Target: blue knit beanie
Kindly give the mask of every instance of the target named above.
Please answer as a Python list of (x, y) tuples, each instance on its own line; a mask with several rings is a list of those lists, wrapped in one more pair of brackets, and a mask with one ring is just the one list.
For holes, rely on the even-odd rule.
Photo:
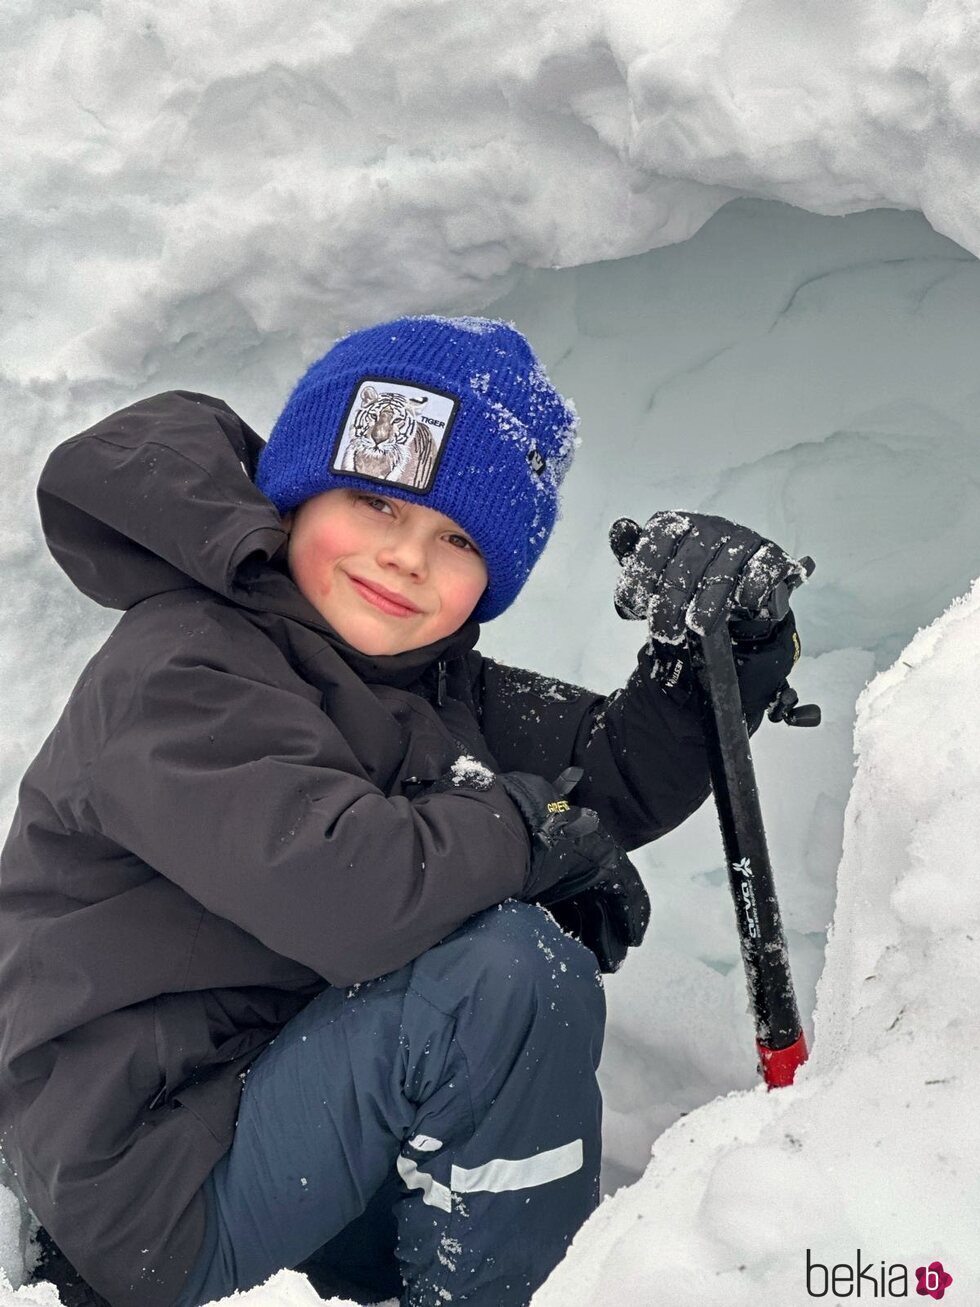
[(284, 514), (316, 494), (335, 488), (383, 489), (384, 494), (437, 510), (459, 524), (479, 546), (488, 569), (489, 583), (472, 615), (480, 622), (492, 619), (512, 604), (547, 542), (559, 512), (559, 487), (573, 457), (576, 414), (551, 384), (525, 338), (508, 323), (472, 317), (451, 318), (403, 317), (343, 337), (303, 375), (275, 424), (258, 464), (255, 484)]

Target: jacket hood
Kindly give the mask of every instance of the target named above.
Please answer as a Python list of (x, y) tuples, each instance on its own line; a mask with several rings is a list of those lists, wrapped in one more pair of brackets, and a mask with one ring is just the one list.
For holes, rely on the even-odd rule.
[(440, 658), (465, 652), (475, 644), (480, 628), (472, 621), (441, 641), (400, 655), (370, 657), (353, 648), (336, 633), (296, 587), (285, 565), (287, 535), (276, 507), (252, 482), (263, 440), (221, 400), (193, 392), (171, 391), (139, 401), (57, 446), (44, 464), (37, 492), (42, 529), (53, 557), (80, 591), (102, 606), (124, 610), (154, 595), (200, 585), (243, 607), (280, 614), (318, 630), (365, 679), (406, 684)]

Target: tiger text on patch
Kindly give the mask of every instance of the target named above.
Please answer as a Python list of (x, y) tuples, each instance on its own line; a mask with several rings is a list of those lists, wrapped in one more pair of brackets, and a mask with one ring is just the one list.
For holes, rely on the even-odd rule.
[(381, 483), (396, 484), (423, 494), (431, 489), (439, 463), (459, 407), (458, 396), (399, 380), (367, 376), (358, 382), (348, 406), (330, 466), (330, 472), (356, 476)]

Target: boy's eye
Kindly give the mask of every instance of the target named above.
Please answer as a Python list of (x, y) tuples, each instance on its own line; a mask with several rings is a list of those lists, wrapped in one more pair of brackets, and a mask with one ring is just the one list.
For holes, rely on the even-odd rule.
[(454, 534), (448, 537), (452, 543), (466, 550), (472, 551), (478, 555), (479, 551), (472, 541), (464, 536), (458, 534)]
[(359, 494), (357, 497), (359, 502), (362, 502), (379, 511), (393, 511), (387, 500), (379, 496), (374, 496), (366, 494)]

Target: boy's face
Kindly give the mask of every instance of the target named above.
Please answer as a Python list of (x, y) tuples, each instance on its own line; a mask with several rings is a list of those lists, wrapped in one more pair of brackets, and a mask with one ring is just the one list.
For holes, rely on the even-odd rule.
[(368, 655), (396, 654), (428, 644), (454, 632), (469, 618), (488, 581), (486, 564), (470, 537), (449, 518), (434, 510), (396, 498), (350, 489), (333, 489), (310, 498), (283, 519), (289, 532), (288, 563), (293, 580), (306, 598), (348, 643)]

